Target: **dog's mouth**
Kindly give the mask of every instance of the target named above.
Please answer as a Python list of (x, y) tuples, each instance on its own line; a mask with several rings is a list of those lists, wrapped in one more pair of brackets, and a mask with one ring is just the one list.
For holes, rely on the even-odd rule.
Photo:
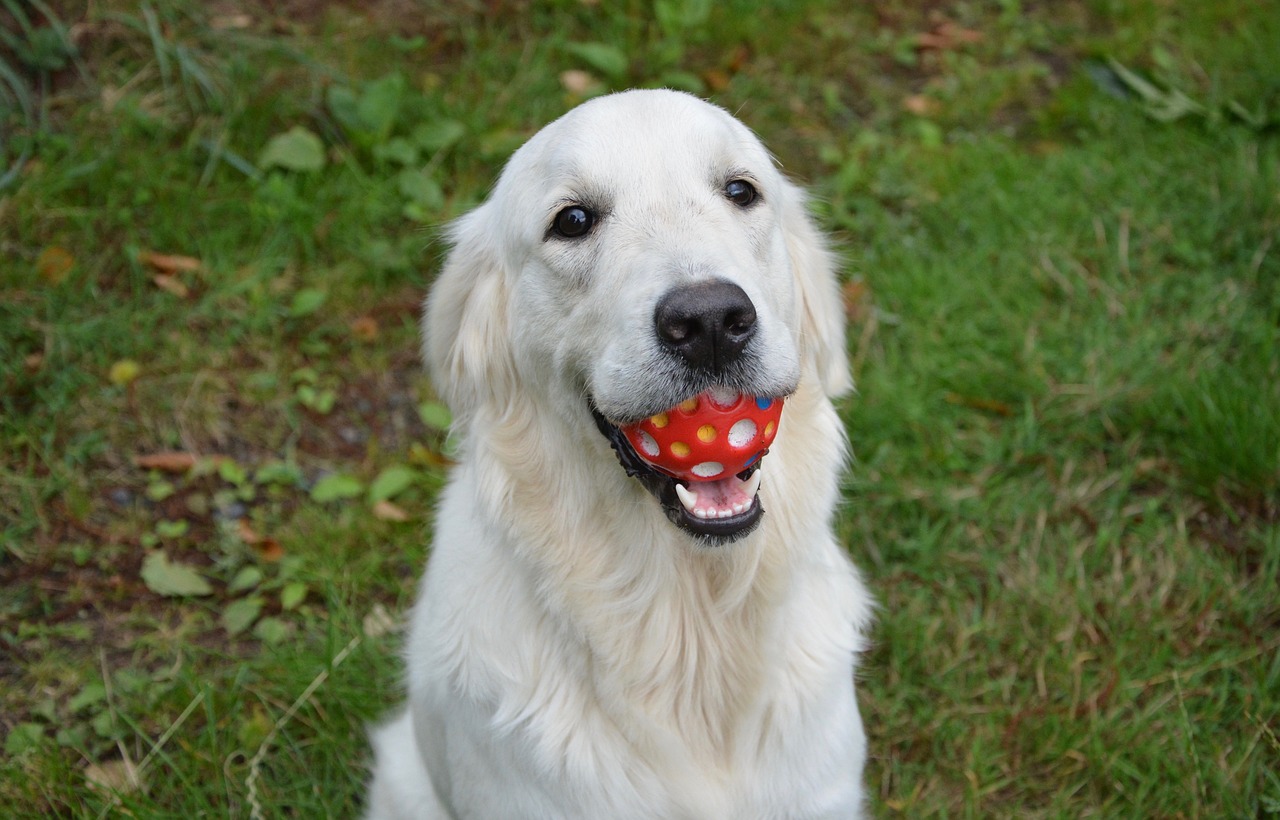
[(717, 480), (691, 482), (671, 476), (655, 468), (639, 455), (621, 428), (610, 421), (598, 410), (593, 402), (589, 402), (589, 408), (599, 430), (609, 442), (626, 474), (635, 479), (658, 500), (664, 513), (672, 523), (709, 545), (716, 546), (729, 543), (748, 535), (761, 521), (764, 511), (758, 496), (763, 454), (742, 471)]

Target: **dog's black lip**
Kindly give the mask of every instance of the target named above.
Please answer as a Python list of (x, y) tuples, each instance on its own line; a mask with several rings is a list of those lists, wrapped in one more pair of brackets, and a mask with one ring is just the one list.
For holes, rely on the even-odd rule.
[[(703, 519), (692, 515), (679, 500), (675, 488), (679, 480), (654, 469), (637, 454), (619, 427), (607, 419), (589, 398), (587, 404), (599, 431), (609, 442), (626, 474), (635, 479), (657, 499), (663, 511), (672, 523), (694, 536), (705, 545), (716, 546), (730, 543), (746, 536), (758, 526), (765, 511), (757, 494), (751, 506), (744, 512), (727, 518)], [(753, 465), (737, 475), (744, 481), (761, 466), (763, 454)]]

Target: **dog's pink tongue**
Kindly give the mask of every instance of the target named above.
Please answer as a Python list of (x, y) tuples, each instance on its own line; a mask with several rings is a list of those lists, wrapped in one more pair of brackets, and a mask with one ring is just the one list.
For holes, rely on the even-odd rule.
[(707, 519), (727, 518), (747, 512), (754, 502), (760, 483), (761, 471), (757, 470), (745, 481), (733, 476), (718, 480), (692, 483), (688, 486), (676, 483), (677, 495), (688, 512), (698, 518)]

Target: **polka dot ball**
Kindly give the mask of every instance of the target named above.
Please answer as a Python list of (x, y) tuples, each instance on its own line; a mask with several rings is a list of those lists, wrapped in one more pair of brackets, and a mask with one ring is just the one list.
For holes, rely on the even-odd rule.
[(751, 466), (771, 444), (776, 434), (784, 400), (764, 397), (734, 396), (727, 403), (708, 392), (682, 402), (670, 410), (621, 429), (640, 457), (655, 468), (674, 477), (696, 482), (720, 480), (741, 472)]

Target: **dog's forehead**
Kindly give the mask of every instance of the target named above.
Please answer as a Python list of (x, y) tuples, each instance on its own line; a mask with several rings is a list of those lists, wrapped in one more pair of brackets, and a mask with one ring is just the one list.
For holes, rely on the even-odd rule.
[(684, 93), (655, 90), (626, 92), (602, 97), (581, 105), (544, 128), (514, 155), (507, 171), (547, 193), (557, 187), (582, 187), (614, 193), (647, 189), (662, 191), (673, 185), (704, 185), (718, 180), (722, 184), (727, 175), (744, 172), (762, 176), (772, 172), (772, 158), (748, 128), (722, 109)]

